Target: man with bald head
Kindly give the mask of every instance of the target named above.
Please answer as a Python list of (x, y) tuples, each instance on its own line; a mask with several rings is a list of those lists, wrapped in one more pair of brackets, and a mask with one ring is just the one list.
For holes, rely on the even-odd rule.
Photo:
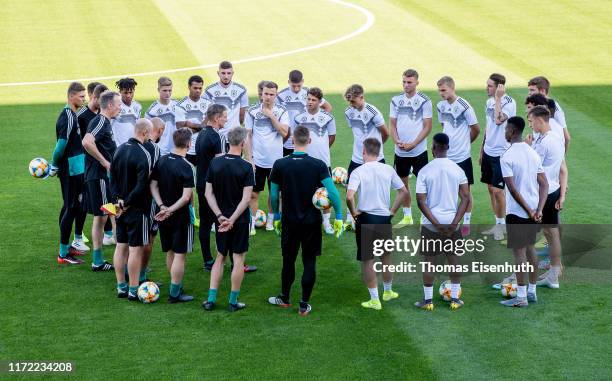
[[(137, 292), (142, 264), (143, 247), (149, 244), (150, 216), (152, 199), (149, 190), (149, 178), (154, 158), (144, 146), (148, 140), (153, 127), (151, 121), (144, 119), (139, 119), (134, 126), (134, 136), (118, 148), (112, 161), (110, 170), (112, 199), (117, 206), (116, 229), (117, 246), (114, 255), (114, 263), (117, 282), (117, 297), (132, 300), (137, 300)], [(129, 280), (129, 289), (125, 279), (125, 269), (126, 259), (128, 268)]]

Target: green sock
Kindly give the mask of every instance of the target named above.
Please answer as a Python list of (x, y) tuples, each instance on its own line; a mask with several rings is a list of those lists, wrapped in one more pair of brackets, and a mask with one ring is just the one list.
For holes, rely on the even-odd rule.
[(128, 290), (128, 284), (125, 282), (118, 282), (117, 285), (117, 290), (123, 291), (124, 292)]
[(229, 303), (232, 304), (237, 304), (237, 300), (240, 292), (239, 290), (235, 291), (231, 291), (229, 299)]
[(147, 277), (145, 269), (142, 269), (140, 272), (139, 278), (139, 282), (141, 282), (145, 281)]
[(65, 258), (68, 255), (70, 246), (69, 244), (61, 244), (60, 242), (59, 253), (61, 258)]
[(106, 231), (105, 230), (104, 235), (108, 237), (112, 237), (113, 235), (112, 229), (111, 231)]
[(133, 295), (137, 295), (138, 286), (129, 286), (129, 293)]
[(93, 252), (92, 261), (93, 259), (93, 264), (98, 266), (104, 263), (102, 249), (94, 249)]
[(170, 296), (177, 298), (180, 294), (180, 284), (176, 284), (172, 283), (170, 285)]
[(208, 296), (208, 302), (216, 303), (217, 295), (217, 289), (209, 289)]

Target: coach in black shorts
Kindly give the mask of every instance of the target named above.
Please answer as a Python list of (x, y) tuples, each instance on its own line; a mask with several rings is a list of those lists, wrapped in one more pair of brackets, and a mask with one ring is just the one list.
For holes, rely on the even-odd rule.
[[(275, 223), (277, 227), (282, 224), (281, 243), (283, 262), (281, 277), (281, 292), (278, 296), (269, 298), (269, 303), (283, 307), (290, 307), (290, 291), (295, 278), (295, 262), (301, 246), (302, 252), (303, 272), (301, 281), (302, 289), (302, 297), (299, 308), (299, 313), (303, 316), (308, 315), (312, 309), (309, 302), (316, 277), (316, 257), (321, 255), (322, 241), (322, 233), (321, 228), (322, 220), (321, 211), (314, 207), (312, 200), (313, 194), (323, 185), (327, 190), (336, 214), (334, 229), (338, 237), (342, 231), (342, 211), (339, 193), (330, 177), (329, 170), (324, 162), (305, 153), (310, 142), (309, 129), (300, 125), (295, 128), (292, 138), (295, 148), (293, 153), (275, 162), (273, 166), (270, 179), (271, 183), (271, 202), (275, 217)], [(283, 197), (282, 208), (282, 215), (279, 215), (279, 190)]]
[(100, 113), (92, 119), (87, 128), (87, 133), (83, 139), (83, 146), (86, 152), (85, 163), (86, 200), (88, 212), (94, 215), (92, 227), (93, 255), (92, 271), (107, 271), (113, 269), (112, 265), (104, 260), (102, 253), (102, 242), (104, 231), (104, 227), (107, 217), (99, 208), (110, 201), (110, 193), (108, 173), (110, 170), (111, 162), (116, 150), (116, 145), (114, 139), (110, 121), (118, 115), (121, 109), (121, 99), (119, 93), (107, 91), (100, 94)]
[(218, 254), (212, 269), (208, 299), (202, 305), (208, 311), (214, 309), (219, 284), (222, 278), (225, 260), (228, 255), (233, 255), (234, 263), (231, 275), (231, 292), (229, 300), (229, 311), (233, 312), (243, 309), (246, 305), (237, 301), (244, 274), (244, 258), (248, 249), (250, 218), (248, 207), (254, 183), (254, 176), (252, 165), (241, 157), (247, 134), (246, 128), (234, 127), (229, 131), (227, 136), (230, 146), (228, 153), (212, 160), (207, 174), (205, 195), (216, 220), (216, 241)]
[(151, 177), (152, 181), (150, 186), (151, 192), (160, 210), (155, 219), (160, 221), (159, 228), (162, 251), (166, 253), (166, 263), (171, 276), (169, 303), (185, 302), (192, 301), (194, 297), (183, 294), (183, 278), (186, 258), (186, 254), (192, 251), (194, 231), (193, 223), (189, 208), (193, 193), (194, 181), (193, 166), (184, 158), (190, 147), (192, 132), (187, 128), (180, 128), (173, 133), (174, 148), (170, 154), (162, 156), (155, 167)]
[[(152, 127), (151, 122), (145, 119), (141, 119), (136, 122), (134, 129), (134, 136), (118, 148), (111, 164), (111, 187), (113, 200), (118, 206), (118, 214), (116, 218), (116, 237), (117, 243), (113, 260), (117, 282), (117, 294), (119, 298), (128, 298), (128, 300), (138, 300), (137, 292), (142, 264), (143, 247), (149, 243), (149, 216), (151, 205), (151, 197), (149, 189), (149, 177), (151, 166), (151, 155), (143, 145), (148, 138)], [(125, 270), (126, 260), (128, 265), (129, 283), (129, 291), (125, 278)]]

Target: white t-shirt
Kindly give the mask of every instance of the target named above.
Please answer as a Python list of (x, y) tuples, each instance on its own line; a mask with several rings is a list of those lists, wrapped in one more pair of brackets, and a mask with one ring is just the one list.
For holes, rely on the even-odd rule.
[(449, 136), (449, 149), (447, 154), (449, 159), (457, 164), (470, 158), (471, 154), (470, 126), (478, 123), (474, 110), (468, 102), (460, 97), (459, 97), (451, 104), (445, 100), (438, 102), (437, 106), (438, 118), (443, 127), (443, 132)]
[(334, 117), (329, 113), (320, 109), (317, 113), (311, 114), (307, 111), (299, 114), (294, 118), (293, 125), (302, 125), (309, 129), (310, 133), (311, 142), (308, 146), (307, 153), (311, 156), (321, 160), (329, 167), (331, 166), (329, 142), (329, 136), (336, 135), (336, 126)]
[[(263, 168), (271, 168), (276, 160), (282, 158), (283, 154), (283, 139), (281, 135), (272, 124), (271, 120), (261, 112), (262, 104), (258, 104), (249, 108), (245, 117), (245, 128), (252, 131), (252, 140), (253, 160), (256, 166)], [(284, 107), (275, 104), (272, 109), (273, 114), (282, 124), (289, 125), (289, 121), (288, 114)]]
[[(430, 99), (424, 93), (418, 92), (410, 98), (404, 93), (393, 97), (390, 103), (390, 109), (389, 118), (396, 119), (396, 125), (397, 133), (401, 142), (410, 143), (415, 140), (424, 128), (424, 119), (432, 119), (432, 104)], [(414, 157), (419, 155), (427, 150), (427, 139), (425, 138), (419, 144), (409, 151), (402, 150), (396, 144), (395, 149), (395, 155), (402, 157)]]
[[(494, 157), (498, 157), (502, 155), (509, 146), (509, 144), (505, 137), (505, 129), (507, 122), (498, 125), (495, 120), (494, 112), (495, 110), (495, 97), (490, 97), (487, 101), (485, 106), (486, 122), (486, 127), (484, 148), (484, 152), (488, 155)], [(501, 100), (501, 110), (508, 118), (516, 116), (516, 102), (509, 95), (504, 95)]]
[[(549, 118), (549, 125), (551, 129), (551, 132), (559, 138), (562, 142), (564, 147), (565, 147), (565, 140), (564, 129), (560, 123), (556, 120), (551, 118), (550, 120)], [(540, 134), (534, 131), (532, 135), (533, 135), (533, 140), (532, 144), (539, 138)]]
[[(345, 117), (349, 126), (352, 130), (354, 138), (352, 161), (358, 164), (363, 164), (363, 143), (366, 138), (374, 138), (380, 141), (381, 145), (383, 144), (380, 129), (384, 124), (384, 118), (382, 114), (375, 106), (365, 103), (361, 111), (353, 107), (348, 107), (345, 111)], [(382, 146), (377, 161), (383, 160), (384, 156)]]
[[(276, 103), (284, 107), (287, 111), (289, 116), (291, 136), (297, 125), (294, 122), (297, 115), (306, 111), (307, 97), (308, 88), (303, 86), (298, 93), (293, 92), (291, 88), (287, 87), (278, 92), (276, 99)], [(284, 147), (288, 149), (293, 149), (294, 147), (292, 139), (288, 139), (284, 144)], [(321, 99), (319, 105), (323, 105), (325, 103), (325, 99)]]
[(559, 137), (551, 131), (545, 135), (539, 135), (538, 139), (533, 142), (532, 147), (541, 158), (543, 168), (549, 185), (548, 194), (551, 194), (560, 188), (559, 178), (561, 165), (564, 159), (565, 152), (565, 148), (563, 143)]
[[(212, 102), (202, 97), (196, 101), (193, 101), (189, 96), (185, 96), (180, 102), (178, 102), (175, 110), (176, 122), (183, 122), (187, 121), (198, 124), (201, 124), (205, 118), (206, 112)], [(197, 138), (199, 131), (195, 132), (192, 130), (191, 146), (188, 152), (191, 156), (196, 154), (195, 147)]]
[(176, 129), (176, 122), (175, 114), (177, 101), (171, 99), (167, 105), (162, 104), (157, 100), (152, 103), (145, 114), (146, 119), (151, 119), (155, 117), (158, 117), (163, 120), (165, 124), (165, 128), (158, 144), (162, 154), (163, 155), (170, 153), (174, 147), (173, 138), (173, 134)]
[(229, 131), (232, 127), (240, 126), (240, 109), (248, 107), (248, 96), (246, 88), (242, 85), (234, 82), (232, 82), (225, 88), (219, 81), (208, 86), (205, 90), (203, 97), (211, 101), (212, 103), (224, 105), (228, 111), (228, 118), (223, 128), (219, 129), (219, 134), (226, 138)]
[(567, 126), (564, 112), (559, 103), (555, 100), (555, 113), (554, 118), (563, 128), (567, 128)]
[(111, 125), (116, 145), (118, 146), (126, 142), (134, 136), (134, 129), (136, 122), (141, 116), (142, 106), (138, 102), (133, 100), (129, 106), (122, 102), (121, 103), (121, 108), (120, 113), (116, 118), (111, 121)]
[(358, 209), (362, 212), (375, 215), (386, 216), (390, 216), (390, 189), (401, 189), (404, 185), (400, 178), (392, 167), (386, 164), (374, 161), (365, 163), (352, 171), (348, 184), (348, 189), (358, 192)]
[[(418, 174), (416, 184), (416, 193), (426, 194), (426, 202), (432, 213), (440, 224), (448, 224), (452, 223), (458, 208), (459, 185), (468, 183), (465, 173), (456, 163), (447, 158), (436, 158), (423, 167)], [(421, 225), (433, 231), (437, 230), (423, 214), (421, 217)]]
[[(536, 209), (539, 202), (539, 185), (537, 179), (538, 174), (544, 172), (539, 155), (525, 142), (512, 144), (500, 158), (500, 163), (503, 177), (513, 177), (516, 188), (527, 204), (530, 209)], [(506, 187), (506, 215), (512, 214), (522, 218), (529, 218), (528, 214), (512, 196), (507, 185)]]

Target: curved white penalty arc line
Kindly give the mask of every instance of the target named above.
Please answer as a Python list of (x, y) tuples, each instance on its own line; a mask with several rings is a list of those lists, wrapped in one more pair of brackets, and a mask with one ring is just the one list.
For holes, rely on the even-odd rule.
[[(267, 60), (321, 48), (329, 46), (351, 39), (367, 31), (375, 23), (375, 16), (368, 10), (361, 6), (341, 0), (326, 0), (334, 3), (357, 10), (366, 17), (366, 22), (357, 29), (350, 33), (328, 41), (313, 45), (282, 52), (248, 58), (233, 60), (229, 60), (234, 64), (239, 64)], [(57, 84), (75, 82), (98, 81), (126, 77), (139, 77), (162, 74), (182, 72), (217, 67), (218, 63), (212, 63), (189, 67), (145, 72), (83, 78), (57, 80), (25, 82), (5, 83), (0, 83), (0, 87), (10, 87), (36, 85)]]

